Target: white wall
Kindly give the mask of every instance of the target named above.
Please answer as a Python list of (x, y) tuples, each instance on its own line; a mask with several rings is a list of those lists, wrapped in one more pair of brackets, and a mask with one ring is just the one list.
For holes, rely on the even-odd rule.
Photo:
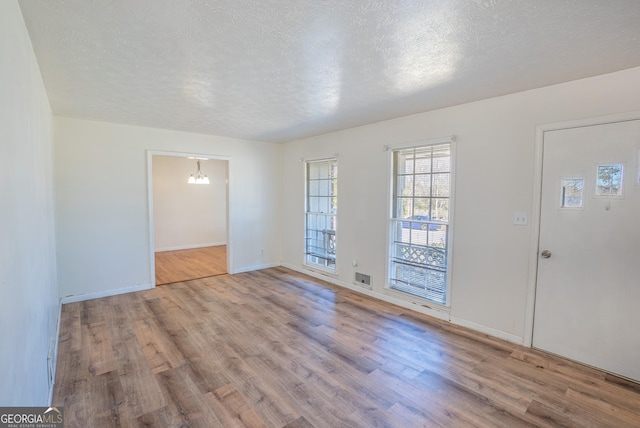
[(227, 161), (219, 160), (201, 160), (201, 170), (210, 178), (210, 185), (187, 184), (187, 179), (197, 169), (195, 160), (182, 157), (154, 155), (152, 159), (153, 167), (153, 201), (154, 235), (155, 251), (163, 251), (226, 244), (226, 189)]
[(0, 293), (0, 324), (2, 332), (0, 350), (0, 406), (41, 406), (49, 404), (49, 388), (47, 362), (49, 344), (55, 336), (59, 311), (59, 297), (56, 283), (54, 219), (52, 172), (52, 113), (21, 12), (15, 0), (0, 1)]
[[(280, 259), (280, 170), (281, 146), (274, 144), (75, 119), (55, 117), (56, 142), (55, 159), (58, 250), (58, 280), (62, 296), (98, 296), (123, 290), (150, 287), (153, 282), (153, 274), (150, 270), (150, 249), (147, 176), (147, 150), (200, 154), (229, 157), (229, 203), (230, 237), (229, 247), (232, 272), (278, 264)], [(265, 255), (259, 255), (262, 247)]]
[(640, 67), (616, 73), (396, 119), (289, 143), (283, 147), (283, 264), (302, 270), (303, 239), (304, 175), (300, 158), (324, 156), (339, 152), (338, 251), (338, 282), (352, 284), (355, 270), (351, 263), (354, 258), (360, 262), (357, 271), (372, 275), (373, 294), (387, 299), (399, 295), (385, 290), (386, 238), (388, 212), (389, 152), (383, 151), (383, 146), (451, 135), (457, 135), (457, 169), (453, 247), (452, 287), (450, 313), (435, 313), (406, 299), (409, 306), (515, 341), (521, 341), (525, 334), (525, 315), (529, 267), (531, 227), (513, 226), (513, 212), (525, 212), (533, 216), (534, 145), (536, 125), (588, 117), (640, 110)]

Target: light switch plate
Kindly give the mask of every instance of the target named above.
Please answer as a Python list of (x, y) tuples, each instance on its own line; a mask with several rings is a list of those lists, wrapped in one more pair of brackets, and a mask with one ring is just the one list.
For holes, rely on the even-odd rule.
[(528, 217), (527, 213), (521, 212), (515, 212), (513, 216), (513, 224), (516, 225), (524, 226), (528, 225)]

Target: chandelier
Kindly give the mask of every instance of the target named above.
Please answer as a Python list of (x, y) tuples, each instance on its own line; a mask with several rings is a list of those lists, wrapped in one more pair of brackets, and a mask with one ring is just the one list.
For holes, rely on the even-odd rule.
[(197, 160), (197, 170), (195, 173), (191, 174), (188, 180), (189, 185), (190, 184), (210, 184), (209, 178), (203, 173), (202, 173), (200, 165), (200, 160)]

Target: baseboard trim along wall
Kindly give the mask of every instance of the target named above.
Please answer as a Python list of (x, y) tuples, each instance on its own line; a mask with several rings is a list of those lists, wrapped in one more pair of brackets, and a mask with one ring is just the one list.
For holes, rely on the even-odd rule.
[[(52, 356), (53, 361), (51, 361), (52, 369), (51, 375), (52, 379), (49, 386), (48, 401), (47, 400), (48, 406), (52, 406), (53, 395), (55, 383), (56, 370), (57, 366), (58, 350), (60, 331), (61, 320), (62, 302), (60, 298), (58, 306), (58, 315), (57, 324), (55, 332), (54, 343), (53, 349)], [(49, 364), (49, 361), (46, 362)]]
[(344, 282), (318, 272), (286, 263), (280, 265), (293, 270), (331, 283), (402, 307), (417, 312), (464, 327), (516, 344), (525, 346), (523, 338), (506, 332), (488, 327), (462, 319), (450, 316), (448, 312), (433, 309), (424, 306), (418, 303), (413, 303), (384, 294), (379, 293), (361, 286)]
[[(285, 267), (298, 272), (369, 296), (420, 313), (486, 334), (518, 345), (529, 346), (524, 343), (524, 338), (516, 335), (459, 318), (450, 316), (448, 312), (427, 307), (419, 303), (410, 302), (371, 290), (362, 286), (341, 281), (331, 276), (305, 268), (285, 263), (269, 263), (240, 268), (233, 271), (232, 274), (236, 274), (281, 266)], [(154, 288), (154, 284), (144, 284), (140, 285), (86, 294), (66, 296), (61, 299), (61, 304), (77, 302)]]
[(191, 249), (209, 247), (226, 245), (226, 242), (215, 242), (211, 243), (206, 243), (202, 244), (188, 245), (169, 247), (159, 248), (154, 251), (156, 252), (160, 252), (171, 251)]
[(246, 267), (241, 267), (243, 268), (236, 269), (231, 272), (231, 274), (236, 274), (248, 272), (258, 270), (276, 267), (281, 266), (281, 264), (279, 263), (267, 263), (269, 264), (258, 265)]
[(449, 314), (444, 311), (440, 311), (426, 307), (417, 303), (408, 302), (388, 295), (379, 293), (370, 289), (357, 285), (348, 283), (310, 269), (297, 266), (286, 263), (282, 263), (281, 266), (331, 283), (369, 296), (381, 300), (433, 317), (442, 320), (449, 321)]
[(154, 284), (142, 284), (134, 286), (102, 291), (99, 292), (83, 294), (66, 296), (60, 299), (62, 304), (71, 303), (95, 299), (98, 298), (107, 297), (121, 294), (145, 290), (154, 288)]
[(454, 317), (451, 317), (451, 323), (477, 331), (488, 335), (500, 339), (523, 346), (530, 347), (524, 343), (524, 338), (519, 336), (485, 326), (462, 319)]

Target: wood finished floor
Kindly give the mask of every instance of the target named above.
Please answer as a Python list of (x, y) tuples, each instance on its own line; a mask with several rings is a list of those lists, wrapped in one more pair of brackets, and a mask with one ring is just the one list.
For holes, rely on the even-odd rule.
[(180, 250), (157, 252), (155, 254), (156, 278), (156, 285), (160, 285), (191, 280), (196, 279), (223, 274), (227, 273), (227, 260), (226, 245)]
[(594, 369), (441, 322), (282, 268), (275, 268), (241, 274), (216, 276), (140, 292), (63, 305), (58, 360), (53, 405), (64, 406), (66, 427), (436, 427), (518, 427), (522, 426), (623, 427), (640, 426), (640, 386)]

